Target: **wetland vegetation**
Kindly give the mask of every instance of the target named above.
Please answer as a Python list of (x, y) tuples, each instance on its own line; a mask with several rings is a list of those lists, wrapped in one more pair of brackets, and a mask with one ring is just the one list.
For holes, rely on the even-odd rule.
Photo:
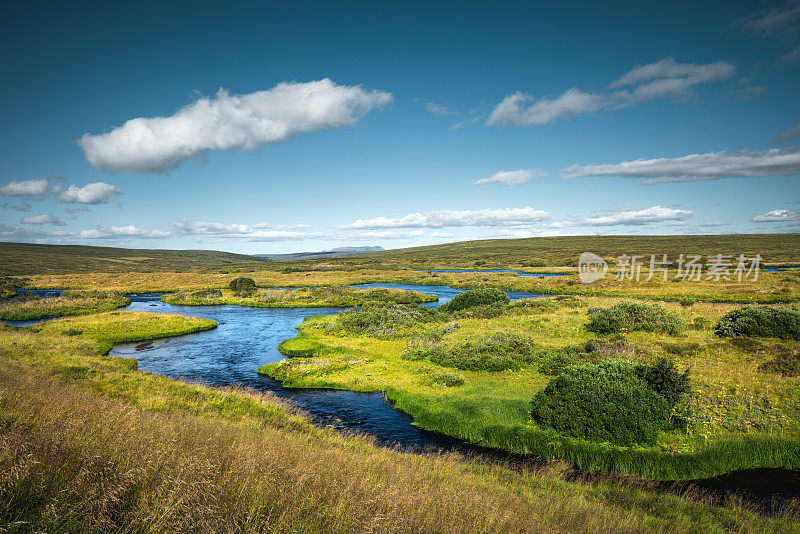
[[(424, 531), (525, 532), (533, 522), (553, 531), (800, 532), (798, 505), (783, 501), (766, 516), (735, 498), (719, 500), (693, 490), (677, 494), (645, 481), (698, 479), (750, 468), (800, 469), (800, 346), (797, 335), (799, 278), (796, 272), (764, 273), (760, 281), (737, 284), (711, 282), (602, 282), (594, 287), (577, 284), (573, 268), (551, 265), (557, 253), (543, 250), (534, 268), (565, 272), (568, 276), (543, 279), (496, 273), (436, 273), (412, 271), (424, 253), (412, 250), (407, 257), (390, 251), (395, 265), (376, 268), (369, 256), (257, 267), (245, 262), (233, 265), (185, 256), (187, 270), (92, 272), (6, 270), (24, 276), (4, 285), (3, 318), (54, 318), (22, 329), (0, 324), (0, 520), (4, 529), (97, 532), (122, 529), (150, 531), (205, 525), (217, 530), (363, 531)], [(153, 289), (172, 291), (160, 299), (176, 306), (234, 305), (253, 308), (340, 307), (340, 313), (308, 317), (278, 348), (287, 358), (257, 369), (288, 386), (382, 392), (419, 427), (520, 456), (509, 462), (488, 457), (412, 452), (377, 446), (370, 436), (352, 436), (316, 426), (294, 407), (270, 395), (240, 388), (217, 388), (138, 371), (137, 359), (105, 357), (116, 344), (144, 342), (216, 328), (214, 320), (191, 317), (192, 307), (181, 308), (181, 315), (124, 311), (126, 293)], [(350, 285), (369, 282), (398, 282), (471, 288), (436, 308), (436, 296), (394, 289), (357, 289)], [(58, 298), (32, 299), (16, 293), (20, 281), (31, 287), (71, 287)], [(506, 241), (485, 264), (522, 267), (513, 257)], [(503, 290), (547, 292), (558, 296), (510, 301)], [(795, 261), (791, 245), (773, 262)]]

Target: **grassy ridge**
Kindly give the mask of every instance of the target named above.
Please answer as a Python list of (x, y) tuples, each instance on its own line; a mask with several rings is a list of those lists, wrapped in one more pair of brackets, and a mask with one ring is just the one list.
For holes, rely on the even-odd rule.
[[(710, 325), (734, 306), (697, 303), (686, 309), (674, 304), (667, 306), (697, 328), (675, 335), (653, 332), (630, 332), (621, 341), (615, 336), (587, 332), (587, 307), (611, 305), (616, 299), (584, 297), (583, 302), (563, 301), (555, 309), (512, 306), (507, 315), (487, 318), (463, 316), (444, 329), (440, 323), (415, 326), (393, 337), (380, 339), (343, 331), (332, 316), (306, 319), (297, 338), (281, 343), (282, 353), (295, 357), (258, 369), (292, 387), (326, 387), (365, 391), (381, 390), (422, 427), (484, 445), (533, 456), (545, 461), (560, 459), (582, 468), (627, 472), (654, 479), (686, 479), (712, 476), (749, 467), (780, 467), (800, 470), (800, 379), (762, 372), (759, 367), (779, 354), (797, 352), (799, 342), (770, 339), (746, 341), (715, 338)], [(653, 447), (621, 447), (567, 438), (531, 422), (528, 412), (533, 394), (545, 386), (551, 377), (537, 367), (562, 348), (579, 346), (591, 340), (600, 348), (596, 358), (623, 358), (646, 362), (660, 356), (674, 357), (681, 369), (691, 368), (692, 392), (684, 407), (691, 420), (688, 429), (662, 432)], [(436, 377), (451, 370), (424, 356), (405, 356), (406, 349), (439, 338), (446, 348), (477, 340), (490, 340), (498, 334), (525, 337), (540, 348), (523, 368), (495, 372), (472, 367), (459, 367), (458, 374), (464, 379), (450, 388)]]
[(572, 532), (800, 532), (797, 516), (790, 512), (775, 518), (761, 517), (734, 504), (723, 509), (693, 501), (691, 497), (656, 493), (631, 482), (578, 483), (565, 481), (559, 468), (510, 470), (501, 465), (487, 465), (453, 455), (417, 455), (376, 447), (366, 441), (315, 427), (268, 395), (190, 385), (135, 370), (128, 360), (101, 357), (113, 343), (154, 338), (212, 327), (214, 322), (184, 317), (126, 312), (113, 312), (58, 320), (25, 329), (0, 328), (0, 527), (11, 530), (74, 532), (136, 531), (151, 532), (202, 530), (233, 532)]
[(469, 268), (498, 268), (534, 266), (576, 265), (579, 255), (586, 251), (593, 252), (607, 259), (612, 259), (624, 254), (660, 255), (667, 254), (669, 260), (675, 261), (680, 254), (699, 254), (703, 256), (718, 254), (744, 255), (750, 257), (760, 253), (766, 263), (788, 264), (800, 264), (800, 234), (789, 234), (691, 235), (633, 236), (573, 236), (541, 237), (521, 239), (502, 239), (470, 241), (369, 253), (362, 256), (332, 260), (329, 263), (350, 265), (389, 262), (431, 266), (451, 266)]
[(253, 256), (216, 251), (200, 250), (179, 250), (133, 249), (76, 245), (56, 245), (9, 243), (0, 243), (0, 275), (26, 275), (52, 273), (135, 272), (186, 271), (231, 266), (235, 267), (250, 266), (250, 268), (260, 268), (270, 262)]

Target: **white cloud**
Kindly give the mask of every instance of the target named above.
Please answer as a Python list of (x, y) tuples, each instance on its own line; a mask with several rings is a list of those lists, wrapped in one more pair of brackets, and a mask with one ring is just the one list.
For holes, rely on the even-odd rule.
[(58, 226), (65, 226), (66, 224), (57, 217), (51, 214), (42, 214), (44, 215), (31, 216), (25, 217), (21, 219), (21, 223), (24, 224), (39, 225), (48, 224)]
[(121, 189), (115, 186), (102, 182), (88, 183), (82, 187), (71, 185), (65, 189), (57, 183), (52, 189), (58, 201), (62, 203), (95, 204), (108, 203), (115, 201), (118, 195), (122, 193)]
[(452, 238), (456, 236), (453, 233), (449, 232), (434, 231), (430, 233), (431, 238), (432, 237), (443, 238)]
[(473, 183), (477, 185), (483, 185), (495, 183), (503, 185), (512, 186), (522, 185), (534, 178), (541, 177), (547, 175), (544, 171), (536, 169), (521, 169), (513, 171), (499, 171), (488, 177), (479, 179)]
[(772, 210), (766, 213), (754, 216), (752, 219), (753, 222), (777, 222), (800, 221), (800, 212), (783, 209), (779, 209), (775, 210)]
[(49, 182), (47, 179), (34, 179), (16, 182), (11, 182), (3, 186), (0, 186), (0, 196), (42, 196), (46, 193)]
[(132, 224), (127, 226), (100, 226), (93, 229), (82, 230), (76, 237), (83, 239), (106, 239), (129, 238), (164, 238), (172, 236), (169, 232), (165, 232), (161, 230), (150, 230), (137, 227)]
[(345, 240), (354, 240), (359, 241), (381, 239), (411, 239), (420, 237), (424, 235), (423, 230), (415, 230), (408, 232), (399, 232), (387, 230), (371, 230), (362, 232), (348, 233), (347, 235), (335, 236), (336, 239)]
[(519, 92), (507, 96), (494, 108), (486, 123), (490, 125), (500, 125), (535, 126), (548, 124), (561, 119), (593, 112), (603, 109), (619, 109), (659, 98), (679, 97), (689, 94), (692, 88), (700, 84), (728, 79), (735, 70), (735, 66), (726, 62), (719, 62), (704, 64), (686, 64), (676, 62), (674, 58), (666, 58), (655, 63), (636, 67), (609, 85), (605, 92), (594, 93), (586, 92), (576, 88), (569, 89), (556, 98), (544, 98), (537, 100), (531, 95)]
[(516, 226), (539, 222), (550, 217), (550, 212), (534, 209), (530, 207), (526, 208), (470, 210), (459, 211), (451, 210), (443, 210), (424, 213), (416, 213), (397, 218), (378, 217), (371, 219), (362, 219), (339, 227), (343, 229), (376, 229), (399, 228), (432, 228), (474, 226), (489, 227)]
[(240, 95), (232, 95), (222, 89), (212, 98), (202, 98), (167, 117), (135, 118), (107, 133), (94, 135), (84, 134), (79, 141), (90, 164), (100, 170), (111, 172), (167, 172), (188, 159), (200, 156), (207, 150), (253, 150), (261, 145), (285, 142), (299, 133), (350, 126), (374, 108), (383, 106), (392, 101), (392, 94), (381, 91), (366, 91), (359, 86), (340, 86), (328, 79), (305, 83), (282, 83), (269, 90)]
[(795, 23), (800, 20), (800, 2), (790, 0), (779, 8), (774, 8), (754, 13), (741, 21), (741, 25), (744, 30), (756, 36), (765, 37), (777, 32), (784, 30), (789, 30), (796, 27)]
[(589, 165), (585, 166), (577, 164), (561, 170), (562, 177), (569, 179), (584, 177), (624, 177), (636, 179), (644, 179), (645, 184), (668, 182), (702, 181), (733, 177), (791, 176), (800, 173), (800, 145), (792, 147), (759, 151), (715, 152), (696, 154), (675, 158), (641, 159), (613, 164)]
[(450, 115), (456, 112), (450, 108), (431, 102), (427, 102), (425, 106), (427, 112), (435, 115), (444, 116)]
[(680, 221), (688, 219), (693, 216), (693, 212), (689, 210), (675, 209), (662, 206), (654, 206), (649, 208), (634, 210), (622, 210), (611, 214), (594, 216), (586, 218), (576, 222), (574, 226), (606, 226), (629, 225), (641, 225), (659, 222), (672, 221)]
[(776, 143), (783, 143), (791, 140), (795, 138), (800, 136), (800, 121), (797, 124), (791, 127), (784, 129), (780, 130), (776, 135)]
[(561, 118), (578, 115), (594, 111), (603, 106), (605, 98), (601, 95), (586, 93), (574, 88), (553, 99), (543, 99), (536, 101), (533, 96), (519, 92), (505, 97), (494, 109), (487, 120), (488, 125), (505, 125), (530, 126), (547, 124)]
[(788, 64), (794, 64), (800, 62), (800, 46), (798, 46), (780, 58), (781, 62)]
[(273, 226), (267, 223), (260, 223), (252, 226), (244, 224), (231, 224), (212, 222), (193, 222), (186, 219), (172, 221), (171, 226), (174, 235), (186, 235), (205, 236), (219, 238), (244, 239), (250, 241), (272, 241), (318, 239), (325, 237), (323, 233), (304, 231), (310, 227), (306, 225), (286, 226)]

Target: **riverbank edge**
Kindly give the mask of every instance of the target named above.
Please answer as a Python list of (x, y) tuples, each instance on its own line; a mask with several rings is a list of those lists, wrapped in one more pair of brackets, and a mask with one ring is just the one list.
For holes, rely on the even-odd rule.
[[(625, 447), (576, 439), (558, 435), (550, 430), (521, 426), (500, 428), (493, 426), (491, 439), (475, 440), (455, 429), (446, 428), (439, 422), (422, 397), (394, 387), (378, 388), (367, 386), (356, 388), (322, 377), (291, 377), (279, 372), (281, 361), (260, 366), (257, 373), (278, 380), (282, 386), (290, 388), (315, 388), (338, 389), (367, 393), (380, 392), (398, 409), (413, 418), (413, 424), (423, 429), (463, 440), (468, 443), (528, 457), (546, 463), (561, 459), (579, 470), (629, 474), (655, 481), (682, 481), (711, 478), (746, 469), (769, 468), (800, 470), (800, 440), (763, 434), (745, 435), (717, 440), (694, 452), (668, 452), (653, 448)], [(293, 354), (280, 344), (278, 350), (289, 357), (321, 357), (332, 349), (314, 340), (301, 355)], [(293, 340), (302, 339), (302, 329), (300, 333)]]

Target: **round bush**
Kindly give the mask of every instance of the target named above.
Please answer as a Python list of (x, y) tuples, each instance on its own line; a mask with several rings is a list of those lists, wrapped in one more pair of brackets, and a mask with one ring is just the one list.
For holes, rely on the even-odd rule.
[(589, 316), (590, 320), (586, 327), (590, 331), (601, 333), (619, 333), (624, 330), (631, 331), (641, 331), (665, 333), (673, 335), (681, 332), (687, 328), (687, 323), (680, 314), (669, 311), (659, 305), (646, 303), (627, 301), (623, 301), (609, 307), (593, 311)]
[(635, 367), (632, 363), (621, 360), (611, 360), (595, 365), (580, 365), (567, 368), (563, 373), (552, 379), (544, 389), (539, 391), (533, 398), (531, 416), (537, 424), (550, 427), (566, 436), (624, 446), (655, 443), (658, 432), (667, 428), (669, 407), (666, 400), (648, 387), (647, 383), (637, 376)]
[(239, 296), (245, 296), (252, 295), (256, 290), (256, 284), (252, 278), (244, 277), (240, 277), (231, 281), (228, 285), (229, 289)]
[(497, 303), (509, 303), (510, 300), (504, 291), (496, 288), (483, 288), (468, 291), (458, 294), (449, 302), (439, 307), (440, 311), (451, 312), (467, 309), (472, 307)]
[(800, 340), (800, 311), (784, 308), (775, 308), (767, 306), (746, 306), (739, 309), (730, 311), (722, 317), (715, 328), (715, 334), (721, 337), (745, 336), (750, 337), (774, 337), (789, 340)]

